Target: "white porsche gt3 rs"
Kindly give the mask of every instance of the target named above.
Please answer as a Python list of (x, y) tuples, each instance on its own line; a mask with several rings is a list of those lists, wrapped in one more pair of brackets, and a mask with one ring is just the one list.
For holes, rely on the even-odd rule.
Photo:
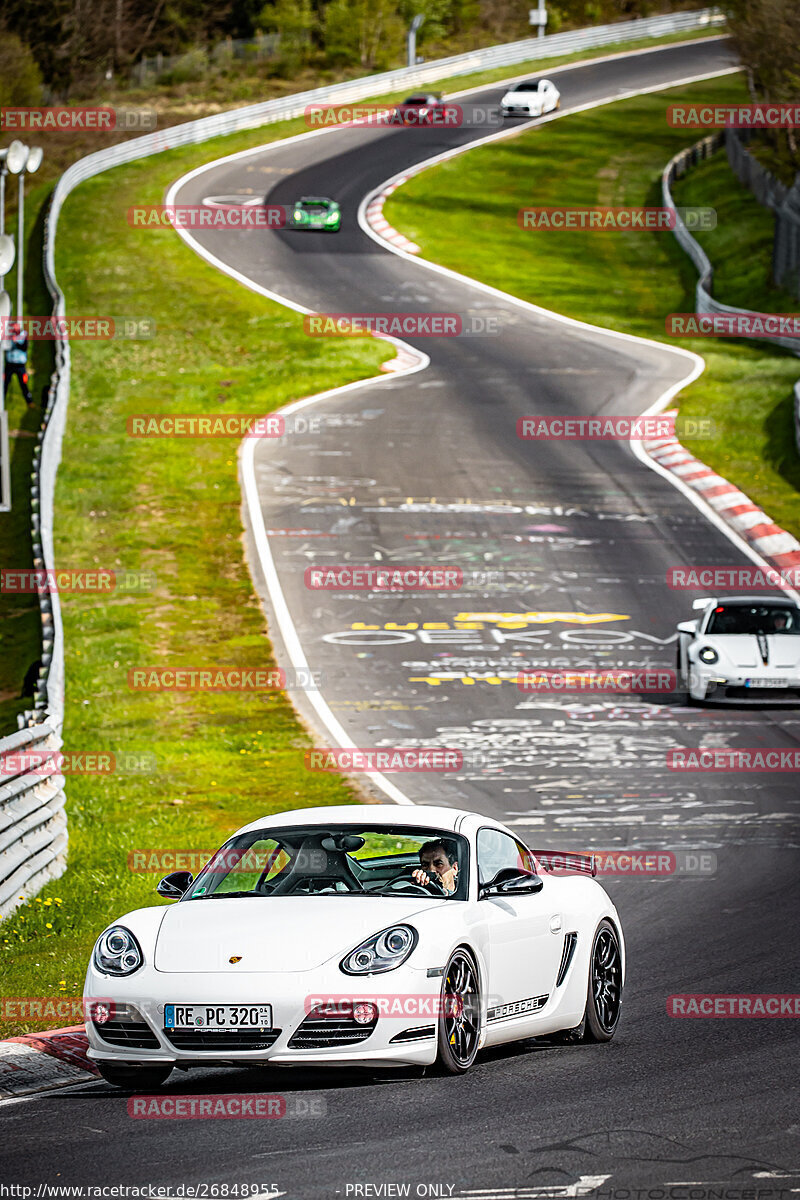
[(100, 934), (88, 968), (84, 992), (89, 1053), (107, 1082), (144, 1091), (161, 1085), (174, 1067), (245, 1065), (254, 1063), (375, 1066), (434, 1065), (450, 1075), (467, 1071), (481, 1048), (541, 1035), (561, 1035), (562, 1040), (600, 1042), (612, 1038), (619, 1019), (625, 967), (624, 943), (618, 912), (597, 880), (590, 856), (570, 855), (572, 874), (555, 874), (502, 825), (486, 817), (447, 808), (359, 805), (296, 810), (266, 817), (240, 829), (195, 877), (176, 871), (158, 884), (158, 892), (180, 902), (129, 912)]
[(677, 658), (679, 686), (687, 690), (691, 700), (728, 703), (759, 702), (800, 704), (800, 609), (792, 600), (782, 597), (708, 597), (696, 600), (693, 607), (702, 611), (700, 618), (679, 623)]

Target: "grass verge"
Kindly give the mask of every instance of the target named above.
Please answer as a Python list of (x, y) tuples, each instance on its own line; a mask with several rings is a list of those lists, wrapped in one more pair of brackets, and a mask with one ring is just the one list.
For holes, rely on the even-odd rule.
[(772, 256), (774, 233), (774, 216), (771, 210), (759, 204), (751, 192), (741, 184), (729, 166), (724, 150), (719, 150), (712, 158), (702, 161), (673, 186), (673, 197), (677, 205), (713, 207), (717, 214), (717, 224), (714, 230), (695, 232), (694, 236), (708, 255), (714, 269), (712, 295), (722, 303), (761, 312), (793, 312), (797, 309), (798, 299), (772, 282)]
[[(547, 231), (520, 230), (515, 215), (523, 206), (659, 205), (662, 167), (686, 144), (686, 134), (667, 125), (664, 110), (669, 103), (742, 102), (748, 99), (740, 76), (726, 77), (611, 104), (468, 152), (414, 177), (390, 197), (384, 211), (390, 223), (420, 245), (423, 256), (520, 297), (578, 319), (691, 349), (706, 358), (705, 374), (681, 395), (681, 416), (713, 419), (716, 433), (711, 439), (685, 441), (692, 452), (746, 491), (779, 524), (800, 538), (800, 463), (792, 436), (792, 386), (800, 374), (797, 358), (763, 343), (705, 338), (667, 339), (664, 318), (671, 312), (693, 312), (696, 272), (670, 233)], [(736, 182), (723, 178), (726, 197)], [(718, 208), (720, 198), (707, 194), (706, 201)]]

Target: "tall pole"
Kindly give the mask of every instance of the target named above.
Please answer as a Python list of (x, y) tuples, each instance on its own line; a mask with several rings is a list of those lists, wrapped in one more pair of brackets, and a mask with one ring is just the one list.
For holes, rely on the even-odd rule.
[(16, 312), (17, 318), (21, 320), (23, 316), (23, 251), (24, 229), (24, 168), (19, 174), (18, 228), (17, 251), (17, 299)]

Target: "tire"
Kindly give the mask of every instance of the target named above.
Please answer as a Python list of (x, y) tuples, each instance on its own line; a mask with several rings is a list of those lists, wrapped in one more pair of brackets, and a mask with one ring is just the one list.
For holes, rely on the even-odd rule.
[(585, 1026), (583, 1041), (598, 1043), (610, 1041), (614, 1035), (620, 1017), (622, 994), (622, 959), (619, 938), (612, 924), (604, 919), (598, 927), (593, 940), (590, 960), (586, 1010), (584, 1016)]
[[(610, 1041), (614, 1035), (619, 1018), (621, 1003), (621, 953), (618, 935), (610, 922), (604, 919), (595, 931), (590, 959), (586, 1006), (580, 1023), (575, 1027), (550, 1035), (548, 1039), (558, 1044), (571, 1045), (582, 1043), (598, 1043)], [(606, 1005), (598, 1005), (595, 990), (596, 958), (599, 946), (600, 951), (609, 940), (615, 949), (617, 969), (616, 993), (614, 998), (613, 1011), (609, 1019), (605, 1012)]]
[(171, 1065), (154, 1064), (150, 1066), (142, 1066), (99, 1061), (95, 1063), (103, 1079), (113, 1086), (132, 1091), (149, 1091), (160, 1087), (167, 1079), (173, 1070)]
[(442, 998), (441, 1011), (438, 1018), (438, 1049), (435, 1067), (438, 1074), (451, 1075), (464, 1074), (472, 1065), (477, 1054), (480, 1039), (481, 1009), (480, 984), (475, 960), (466, 949), (460, 948), (453, 952), (445, 970), (442, 983)]

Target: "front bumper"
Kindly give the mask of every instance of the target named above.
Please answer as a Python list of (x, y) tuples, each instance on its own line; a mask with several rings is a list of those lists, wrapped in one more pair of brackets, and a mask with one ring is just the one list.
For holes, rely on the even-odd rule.
[(692, 696), (708, 702), (733, 705), (758, 704), (800, 705), (800, 677), (787, 675), (784, 685), (759, 687), (759, 680), (780, 678), (780, 674), (774, 670), (744, 669), (740, 671), (724, 671), (709, 669), (700, 670), (694, 665), (690, 676)]
[[(248, 973), (237, 976), (195, 973), (162, 973), (147, 965), (128, 979), (111, 979), (89, 968), (85, 988), (89, 1057), (97, 1061), (128, 1063), (171, 1063), (175, 1065), (233, 1065), (251, 1063), (382, 1066), (429, 1065), (435, 1061), (437, 1046), (437, 1007), (442, 979), (426, 977), (426, 970), (404, 967), (365, 980), (344, 976), (336, 967), (297, 973)], [(178, 1045), (164, 1026), (164, 1008), (167, 1003), (202, 1005), (272, 1005), (272, 1027), (258, 1037), (258, 1049), (228, 1049), (236, 1034), (191, 1033), (190, 1045)], [(379, 1015), (376, 1023), (362, 1040), (344, 1046), (336, 1042), (301, 1049), (290, 1045), (315, 1004), (344, 997), (377, 1004)], [(117, 1020), (98, 1026), (90, 1017), (93, 1003), (112, 1002)]]

